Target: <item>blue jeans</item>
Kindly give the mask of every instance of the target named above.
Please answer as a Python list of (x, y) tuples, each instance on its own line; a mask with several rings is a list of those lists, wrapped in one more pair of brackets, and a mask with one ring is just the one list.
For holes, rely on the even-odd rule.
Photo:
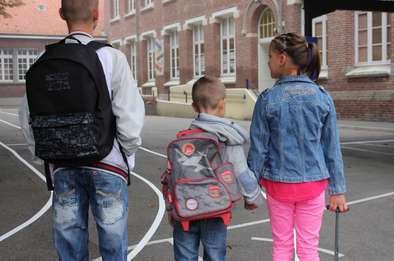
[(97, 227), (100, 253), (104, 261), (122, 261), (127, 260), (127, 227), (128, 205), (128, 191), (127, 184), (122, 178), (106, 173), (94, 170), (79, 168), (69, 168), (59, 170), (55, 173), (54, 178), (53, 219), (53, 239), (60, 261), (89, 261), (88, 243), (89, 239), (88, 230), (88, 213), (90, 204), (91, 208)]
[(226, 245), (227, 229), (221, 218), (214, 218), (212, 219), (207, 219), (196, 221), (191, 221), (189, 231), (183, 231), (181, 224), (178, 222), (174, 222), (174, 229), (173, 233), (174, 243), (174, 251), (175, 261), (198, 261), (198, 252), (200, 241), (202, 242), (204, 252), (203, 257), (203, 261), (226, 261)]

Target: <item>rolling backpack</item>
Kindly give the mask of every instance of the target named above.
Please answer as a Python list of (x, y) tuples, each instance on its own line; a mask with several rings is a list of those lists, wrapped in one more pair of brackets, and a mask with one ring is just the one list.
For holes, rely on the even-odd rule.
[[(108, 45), (104, 43), (93, 41), (85, 45), (72, 36), (70, 36), (57, 43), (46, 46), (46, 52), (31, 66), (26, 75), (26, 93), (28, 101), (30, 116), (30, 125), (33, 132), (35, 143), (35, 155), (45, 161), (45, 170), (48, 189), (53, 190), (51, 178), (49, 171), (49, 162), (58, 167), (66, 167), (85, 166), (98, 162), (104, 158), (111, 152), (116, 134), (116, 125), (115, 118), (112, 112), (112, 106), (104, 72), (96, 51)], [(65, 43), (66, 39), (73, 39), (75, 43)]]
[(169, 143), (167, 150), (167, 169), (163, 174), (161, 179), (163, 184), (162, 189), (166, 203), (166, 207), (170, 215), (174, 220), (179, 221), (185, 231), (189, 231), (189, 224), (191, 221), (210, 218), (221, 218), (226, 226), (231, 222), (231, 212), (234, 202), (239, 200), (241, 196), (236, 178), (233, 169), (232, 163), (223, 161), (223, 152), (225, 144), (220, 142), (216, 135), (210, 133), (200, 129), (191, 129), (185, 131), (179, 132), (176, 139)]

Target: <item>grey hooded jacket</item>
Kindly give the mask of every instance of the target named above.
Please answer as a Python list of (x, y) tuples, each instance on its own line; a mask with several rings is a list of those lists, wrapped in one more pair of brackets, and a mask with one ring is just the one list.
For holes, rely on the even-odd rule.
[(199, 128), (216, 135), (220, 141), (226, 144), (224, 155), (224, 160), (231, 162), (233, 164), (235, 173), (241, 192), (247, 203), (257, 206), (261, 205), (263, 201), (262, 194), (256, 178), (252, 171), (249, 170), (243, 148), (243, 146), (248, 140), (248, 134), (245, 129), (244, 129), (237, 124), (228, 119), (215, 116), (203, 113), (200, 113), (197, 117), (191, 124), (191, 128)]

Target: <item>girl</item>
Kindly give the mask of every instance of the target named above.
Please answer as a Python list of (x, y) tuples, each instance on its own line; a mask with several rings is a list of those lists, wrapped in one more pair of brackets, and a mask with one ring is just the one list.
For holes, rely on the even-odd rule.
[(294, 33), (288, 33), (277, 36), (273, 39), (270, 46), (269, 65), (271, 77), (279, 79), (274, 86), (260, 95), (255, 106), (251, 127), (251, 145), (248, 157), (248, 164), (267, 191), (267, 201), (273, 237), (273, 261), (285, 261), (292, 260), (293, 254), (293, 229), (296, 228), (297, 254), (301, 261), (318, 261), (319, 257), (317, 252), (320, 228), (325, 207), (325, 190), (328, 185), (330, 196), (330, 210), (335, 211), (338, 207), (342, 213), (347, 210), (342, 158), (336, 124), (336, 114), (333, 100), (325, 90), (310, 79), (317, 79), (320, 72), (320, 58), (317, 46), (306, 41), (304, 37)]

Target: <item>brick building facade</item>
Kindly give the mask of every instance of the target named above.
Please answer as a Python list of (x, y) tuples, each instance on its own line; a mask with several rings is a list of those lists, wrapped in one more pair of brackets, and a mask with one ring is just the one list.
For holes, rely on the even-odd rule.
[[(66, 23), (59, 17), (59, 10), (61, 1), (45, 0), (36, 1), (34, 0), (24, 0), (24, 5), (6, 10), (12, 16), (8, 18), (0, 16), (0, 97), (21, 97), (25, 92), (25, 73), (38, 56), (44, 49), (46, 45), (63, 39), (67, 32)], [(106, 36), (103, 32), (104, 20), (104, 16), (100, 20), (95, 33), (95, 37), (102, 40), (106, 40)], [(104, 2), (102, 0), (99, 7), (104, 14)]]
[[(269, 42), (275, 34), (290, 31), (303, 32), (303, 8), (301, 0), (203, 0), (199, 1), (187, 0), (110, 0), (105, 2), (106, 30), (110, 42), (126, 54), (139, 85), (144, 91), (157, 86), (161, 98), (166, 98), (170, 87), (190, 82), (206, 73), (221, 78), (228, 88), (253, 88), (261, 91), (272, 86), (273, 82), (269, 75), (267, 64)], [(314, 33), (319, 39), (323, 63), (323, 68), (320, 81), (331, 93), (335, 100), (339, 116), (343, 118), (394, 121), (394, 91), (391, 58), (393, 51), (393, 21), (391, 14), (343, 11), (339, 11), (314, 19)]]

